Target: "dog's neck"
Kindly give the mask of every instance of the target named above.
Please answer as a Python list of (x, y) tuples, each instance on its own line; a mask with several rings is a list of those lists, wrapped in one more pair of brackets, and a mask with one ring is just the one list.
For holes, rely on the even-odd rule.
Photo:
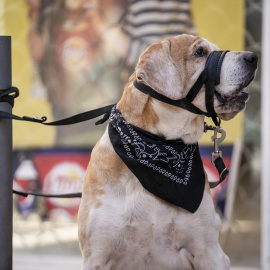
[(117, 107), (121, 112), (126, 121), (147, 131), (157, 135), (162, 136), (168, 140), (172, 140), (181, 138), (186, 144), (196, 143), (202, 135), (204, 127), (204, 116), (200, 115), (196, 115), (186, 110), (169, 105), (154, 99), (142, 93), (133, 86), (133, 81), (130, 81), (126, 86), (122, 97), (119, 102)]

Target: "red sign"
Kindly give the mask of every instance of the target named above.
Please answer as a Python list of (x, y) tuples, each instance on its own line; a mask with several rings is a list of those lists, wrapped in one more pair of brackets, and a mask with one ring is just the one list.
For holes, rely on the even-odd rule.
[[(47, 154), (38, 154), (33, 157), (33, 161), (40, 177), (42, 194), (60, 194), (81, 192), (84, 176), (90, 158), (90, 154), (78, 153), (49, 153)], [(46, 204), (48, 216), (51, 218), (61, 215), (69, 218), (73, 218), (77, 216), (77, 214), (80, 202), (80, 198), (46, 198)]]

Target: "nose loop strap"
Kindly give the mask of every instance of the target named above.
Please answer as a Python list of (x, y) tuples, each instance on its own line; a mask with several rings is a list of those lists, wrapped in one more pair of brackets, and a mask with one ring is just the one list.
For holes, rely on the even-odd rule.
[(206, 80), (205, 84), (206, 88), (205, 99), (206, 108), (216, 126), (220, 126), (220, 124), (221, 120), (219, 119), (218, 118), (216, 113), (214, 109), (214, 96), (215, 86), (220, 83), (220, 76), (222, 64), (225, 56), (228, 51), (213, 51), (208, 57), (205, 67), (206, 76)]
[(225, 56), (229, 51), (230, 50), (225, 50), (227, 51), (223, 51), (219, 58), (219, 61), (218, 62), (216, 75), (215, 78), (216, 76), (215, 85), (221, 84), (220, 83), (220, 76), (222, 64)]

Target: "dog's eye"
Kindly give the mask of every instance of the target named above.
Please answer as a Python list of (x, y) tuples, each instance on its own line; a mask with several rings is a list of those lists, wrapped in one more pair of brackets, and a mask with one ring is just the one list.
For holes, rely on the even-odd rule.
[(195, 54), (196, 56), (201, 57), (205, 55), (206, 55), (206, 53), (202, 47), (200, 47), (196, 50)]

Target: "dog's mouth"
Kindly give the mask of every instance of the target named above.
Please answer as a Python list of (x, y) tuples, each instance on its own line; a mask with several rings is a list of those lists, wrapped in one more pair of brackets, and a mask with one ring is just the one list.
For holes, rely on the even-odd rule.
[(225, 104), (227, 102), (238, 102), (236, 101), (242, 102), (246, 102), (248, 99), (249, 95), (246, 91), (246, 87), (253, 81), (254, 77), (254, 75), (247, 80), (241, 84), (239, 86), (236, 91), (229, 95), (222, 94), (218, 92), (215, 90), (214, 92), (217, 99), (221, 104)]
[(249, 94), (243, 88), (239, 88), (239, 89), (235, 91), (232, 95), (226, 96), (228, 95), (220, 94), (219, 92), (215, 91), (214, 92), (217, 99), (221, 104), (225, 104), (227, 102), (237, 101), (241, 101), (242, 102), (247, 100), (249, 96)]

